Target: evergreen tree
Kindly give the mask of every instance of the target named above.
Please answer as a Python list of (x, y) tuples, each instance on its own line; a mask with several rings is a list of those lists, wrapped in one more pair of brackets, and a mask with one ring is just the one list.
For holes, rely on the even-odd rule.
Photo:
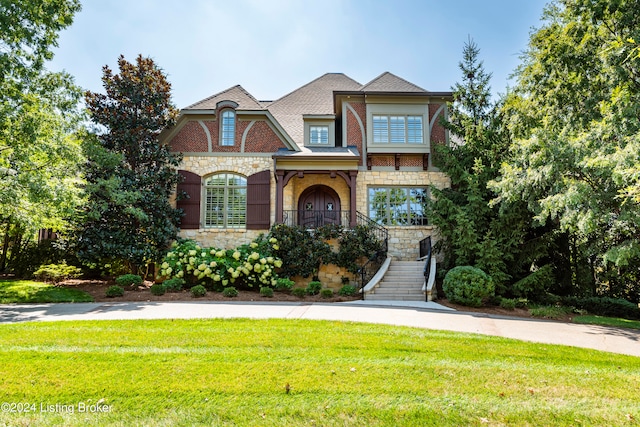
[(501, 164), (508, 156), (509, 139), (503, 128), (500, 104), (491, 101), (490, 84), (491, 74), (486, 72), (479, 58), (480, 49), (471, 39), (463, 48), (463, 59), (459, 64), (463, 80), (452, 88), (454, 101), (450, 106), (449, 120), (445, 123), (451, 134), (451, 146), (437, 146), (438, 167), (451, 178), (452, 188), (442, 190), (432, 188), (434, 200), (430, 208), (430, 218), (443, 238), (437, 247), (445, 253), (444, 271), (459, 265), (470, 265), (480, 268), (492, 276), (498, 285), (497, 292), (505, 295), (511, 292), (507, 285), (529, 274), (536, 254), (537, 241), (529, 227), (529, 216), (524, 206), (517, 203), (491, 203), (496, 194), (487, 188), (487, 184), (498, 176)]
[(89, 160), (86, 169), (88, 208), (82, 213), (77, 233), (77, 254), (83, 261), (100, 266), (119, 262), (125, 264), (128, 270), (145, 274), (149, 264), (160, 259), (164, 250), (176, 236), (180, 211), (171, 207), (169, 198), (180, 178), (176, 170), (182, 156), (171, 153), (169, 145), (159, 143), (160, 131), (174, 125), (178, 112), (171, 103), (170, 85), (162, 71), (150, 58), (138, 57), (135, 63), (130, 63), (121, 56), (118, 61), (120, 74), (114, 74), (106, 65), (103, 69), (103, 84), (107, 94), (87, 92), (86, 100), (91, 118), (97, 126), (96, 131), (86, 139), (85, 150)]

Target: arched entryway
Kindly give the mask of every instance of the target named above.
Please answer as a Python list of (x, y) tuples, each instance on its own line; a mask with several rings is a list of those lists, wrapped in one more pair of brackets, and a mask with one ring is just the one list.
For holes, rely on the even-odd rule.
[(332, 188), (325, 185), (314, 185), (304, 190), (299, 198), (298, 205), (298, 224), (307, 228), (316, 228), (328, 224), (341, 224), (341, 210), (340, 199), (337, 193)]

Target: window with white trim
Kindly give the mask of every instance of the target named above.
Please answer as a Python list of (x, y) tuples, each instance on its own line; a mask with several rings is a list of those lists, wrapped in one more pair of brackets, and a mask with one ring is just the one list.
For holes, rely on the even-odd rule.
[(369, 217), (374, 221), (382, 225), (391, 226), (407, 226), (428, 225), (428, 220), (425, 213), (426, 209), (426, 204), (429, 199), (429, 193), (427, 188), (415, 187), (369, 187), (368, 194)]
[(220, 145), (225, 146), (233, 146), (235, 141), (235, 112), (232, 110), (226, 110), (222, 112), (221, 119), (221, 132)]
[(329, 145), (329, 126), (317, 126), (309, 126), (309, 143), (313, 145)]
[(423, 129), (423, 117), (414, 115), (373, 115), (373, 142), (377, 144), (424, 144)]
[(247, 179), (243, 176), (231, 173), (219, 173), (206, 178), (204, 186), (204, 226), (214, 228), (242, 228), (246, 226), (247, 186)]

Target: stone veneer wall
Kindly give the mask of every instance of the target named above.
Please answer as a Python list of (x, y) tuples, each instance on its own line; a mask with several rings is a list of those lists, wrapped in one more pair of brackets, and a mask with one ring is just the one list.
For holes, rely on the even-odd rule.
[[(185, 156), (179, 169), (190, 171), (204, 177), (217, 172), (232, 172), (247, 176), (266, 170), (272, 170), (273, 162), (271, 155), (265, 156)], [(194, 239), (204, 246), (225, 249), (231, 249), (243, 244), (249, 243), (262, 233), (266, 234), (268, 230), (225, 229), (201, 228), (196, 230), (183, 230), (179, 233), (179, 237)], [(271, 179), (271, 223), (275, 222), (275, 179), (272, 174)]]
[[(357, 180), (357, 210), (368, 216), (368, 188), (374, 186), (388, 187), (393, 186), (424, 186), (433, 185), (439, 188), (446, 188), (450, 186), (450, 180), (443, 172), (419, 171), (360, 171)], [(434, 226), (392, 226), (388, 227), (389, 233), (389, 255), (399, 260), (415, 260), (419, 254), (419, 241), (431, 235), (434, 244), (437, 239), (436, 230)]]

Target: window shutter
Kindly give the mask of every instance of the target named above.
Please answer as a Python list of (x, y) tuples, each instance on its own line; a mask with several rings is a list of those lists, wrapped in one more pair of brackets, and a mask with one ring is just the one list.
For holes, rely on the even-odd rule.
[(265, 230), (269, 229), (270, 223), (270, 180), (271, 172), (266, 170), (247, 177), (247, 205), (246, 228), (253, 230)]
[(183, 181), (177, 185), (177, 192), (178, 196), (177, 204), (177, 208), (183, 210), (184, 214), (180, 221), (180, 229), (196, 229), (200, 228), (200, 206), (202, 186), (200, 176), (194, 173), (182, 170), (177, 172), (184, 177)]

